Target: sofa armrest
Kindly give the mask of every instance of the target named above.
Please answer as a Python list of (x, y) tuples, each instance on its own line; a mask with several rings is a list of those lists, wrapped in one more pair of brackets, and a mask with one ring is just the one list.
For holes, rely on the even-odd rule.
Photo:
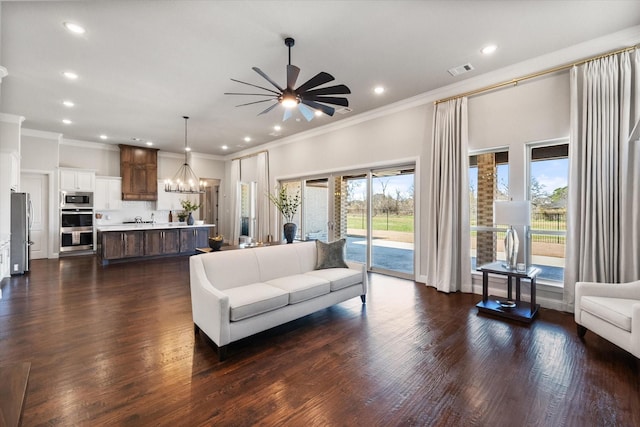
[(190, 281), (193, 322), (201, 329), (219, 346), (227, 345), (230, 341), (230, 315), (229, 298), (225, 293), (214, 287), (208, 279), (204, 269), (204, 266), (198, 254), (190, 258)]
[(633, 304), (632, 308), (631, 329), (631, 352), (638, 358), (640, 358), (640, 301)]
[(366, 269), (365, 264), (357, 263), (348, 261), (344, 261), (350, 269), (359, 270), (361, 271), (362, 277), (362, 286), (363, 288), (362, 295), (366, 295), (367, 294), (368, 286), (368, 277)]
[(631, 282), (614, 284), (614, 283), (583, 282), (577, 282), (575, 289), (575, 319), (576, 323), (581, 324), (580, 318), (581, 312), (581, 298), (584, 296), (597, 296), (615, 298), (636, 299), (640, 300), (640, 280)]

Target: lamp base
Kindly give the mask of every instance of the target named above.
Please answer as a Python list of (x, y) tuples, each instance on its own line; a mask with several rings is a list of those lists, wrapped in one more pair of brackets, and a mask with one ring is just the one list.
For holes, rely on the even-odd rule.
[(506, 267), (510, 269), (517, 269), (517, 257), (519, 245), (519, 241), (517, 233), (513, 226), (509, 226), (506, 232), (504, 242), (506, 261)]

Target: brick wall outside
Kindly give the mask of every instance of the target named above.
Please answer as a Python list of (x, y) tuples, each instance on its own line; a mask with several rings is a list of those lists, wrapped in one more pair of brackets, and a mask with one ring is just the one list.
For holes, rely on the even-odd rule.
[[(477, 219), (477, 226), (493, 226), (493, 207), (494, 197), (497, 188), (496, 177), (496, 168), (495, 155), (492, 153), (477, 155), (478, 175)], [(478, 266), (495, 261), (496, 245), (496, 236), (494, 232), (481, 231), (477, 231), (477, 244), (476, 265)]]

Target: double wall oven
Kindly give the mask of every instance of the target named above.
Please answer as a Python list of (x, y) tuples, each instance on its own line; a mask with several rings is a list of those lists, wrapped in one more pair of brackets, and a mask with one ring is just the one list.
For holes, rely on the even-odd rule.
[(67, 254), (92, 251), (94, 250), (94, 224), (93, 193), (89, 192), (61, 192), (60, 225), (60, 254)]

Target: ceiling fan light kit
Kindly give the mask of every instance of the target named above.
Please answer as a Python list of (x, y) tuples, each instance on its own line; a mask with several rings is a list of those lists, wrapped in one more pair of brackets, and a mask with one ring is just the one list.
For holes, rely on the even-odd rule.
[(287, 37), (284, 42), (289, 51), (289, 62), (287, 66), (287, 81), (286, 88), (282, 87), (256, 66), (252, 69), (270, 83), (276, 90), (234, 79), (232, 81), (263, 90), (268, 93), (224, 93), (228, 95), (243, 95), (268, 97), (266, 99), (240, 104), (235, 107), (244, 106), (267, 102), (275, 102), (257, 115), (266, 114), (280, 104), (285, 108), (283, 120), (290, 118), (293, 110), (296, 106), (299, 112), (310, 122), (318, 111), (332, 117), (336, 109), (326, 104), (348, 107), (348, 98), (333, 96), (351, 94), (350, 88), (343, 84), (331, 86), (318, 87), (335, 80), (333, 76), (322, 71), (295, 89), (295, 85), (300, 72), (299, 68), (291, 64), (291, 48), (296, 43), (293, 38)]
[(169, 192), (187, 194), (191, 194), (204, 193), (204, 190), (200, 188), (204, 185), (203, 184), (189, 165), (187, 158), (189, 148), (187, 144), (187, 122), (189, 118), (188, 116), (182, 116), (185, 121), (185, 156), (184, 163), (178, 170), (172, 179), (166, 179), (164, 183), (164, 188), (165, 192)]

